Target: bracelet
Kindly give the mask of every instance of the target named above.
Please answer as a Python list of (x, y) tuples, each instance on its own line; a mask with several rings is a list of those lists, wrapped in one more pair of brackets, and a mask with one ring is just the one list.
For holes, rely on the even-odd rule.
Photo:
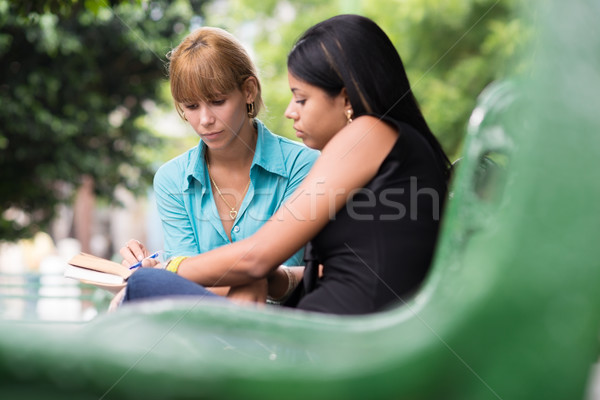
[(290, 268), (284, 266), (283, 269), (286, 274), (288, 278), (288, 287), (283, 297), (287, 299), (292, 292), (296, 287), (298, 282), (296, 277), (294, 273), (292, 272)]
[(184, 256), (178, 256), (169, 260), (165, 269), (176, 274), (178, 273), (179, 265), (180, 267), (181, 262), (190, 257)]
[(272, 302), (280, 303), (285, 301), (290, 295), (296, 287), (298, 283), (295, 275), (289, 267), (282, 265), (281, 267), (287, 277), (288, 281), (288, 286), (284, 294), (278, 298), (274, 298), (270, 296), (267, 296), (267, 299)]

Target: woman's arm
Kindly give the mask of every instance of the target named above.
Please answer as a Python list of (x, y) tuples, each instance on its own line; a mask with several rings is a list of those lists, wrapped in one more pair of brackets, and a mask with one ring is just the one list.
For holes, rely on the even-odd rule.
[(304, 266), (295, 266), (291, 267), (281, 266), (269, 274), (268, 278), (257, 280), (245, 285), (232, 287), (226, 295), (231, 300), (241, 303), (246, 303), (253, 302), (264, 303), (268, 297), (277, 302), (284, 301), (302, 281)]
[(305, 267), (303, 266), (294, 266), (292, 267), (280, 266), (269, 274), (267, 282), (268, 282), (268, 294), (273, 300), (278, 301), (286, 299), (297, 286), (301, 284)]
[(384, 159), (388, 155), (396, 140), (397, 134), (395, 130), (385, 123), (371, 116), (362, 116), (336, 134), (325, 147), (308, 175), (291, 197), (280, 208), (255, 234), (243, 240), (184, 260), (179, 267), (179, 274), (186, 278), (206, 286), (232, 286), (243, 285), (257, 279), (263, 278), (313, 238), (342, 207), (354, 190), (361, 188), (374, 177)]
[[(319, 152), (308, 148), (303, 148), (301, 152), (298, 153), (290, 169), (290, 173), (283, 197), (277, 208), (281, 207), (293, 194), (307, 176), (315, 162), (318, 158)], [(303, 265), (304, 263), (303, 257), (304, 252), (301, 250), (292, 255), (289, 259), (285, 260), (285, 265)]]

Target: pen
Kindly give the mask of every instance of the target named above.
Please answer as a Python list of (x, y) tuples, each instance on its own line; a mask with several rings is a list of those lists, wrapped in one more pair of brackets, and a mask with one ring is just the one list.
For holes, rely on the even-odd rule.
[(158, 251), (146, 257), (134, 264), (129, 267), (130, 270), (133, 269), (140, 267), (141, 267), (144, 260), (157, 258), (159, 256), (160, 252), (161, 251)]

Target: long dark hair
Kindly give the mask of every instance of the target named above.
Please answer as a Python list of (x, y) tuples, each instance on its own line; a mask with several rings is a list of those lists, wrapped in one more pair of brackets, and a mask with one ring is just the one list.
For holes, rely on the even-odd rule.
[(450, 169), (450, 162), (438, 141), (431, 131), (422, 114), (412, 91), (401, 59), (393, 44), (386, 34), (373, 20), (357, 15), (338, 15), (317, 24), (310, 28), (300, 37), (288, 56), (288, 70), (294, 76), (312, 85), (319, 87), (332, 96), (338, 95), (345, 87), (355, 116), (370, 114), (381, 117), (387, 116), (410, 125), (424, 136), (437, 154), (440, 166), (448, 177)]

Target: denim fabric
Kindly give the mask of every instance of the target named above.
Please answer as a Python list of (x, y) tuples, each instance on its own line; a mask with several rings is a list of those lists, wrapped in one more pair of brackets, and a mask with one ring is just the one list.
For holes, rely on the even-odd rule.
[(228, 301), (224, 297), (216, 295), (211, 292), (204, 287), (166, 270), (150, 268), (139, 268), (129, 277), (126, 292), (123, 301), (125, 302), (129, 301), (163, 297), (184, 296), (196, 296), (214, 300)]

